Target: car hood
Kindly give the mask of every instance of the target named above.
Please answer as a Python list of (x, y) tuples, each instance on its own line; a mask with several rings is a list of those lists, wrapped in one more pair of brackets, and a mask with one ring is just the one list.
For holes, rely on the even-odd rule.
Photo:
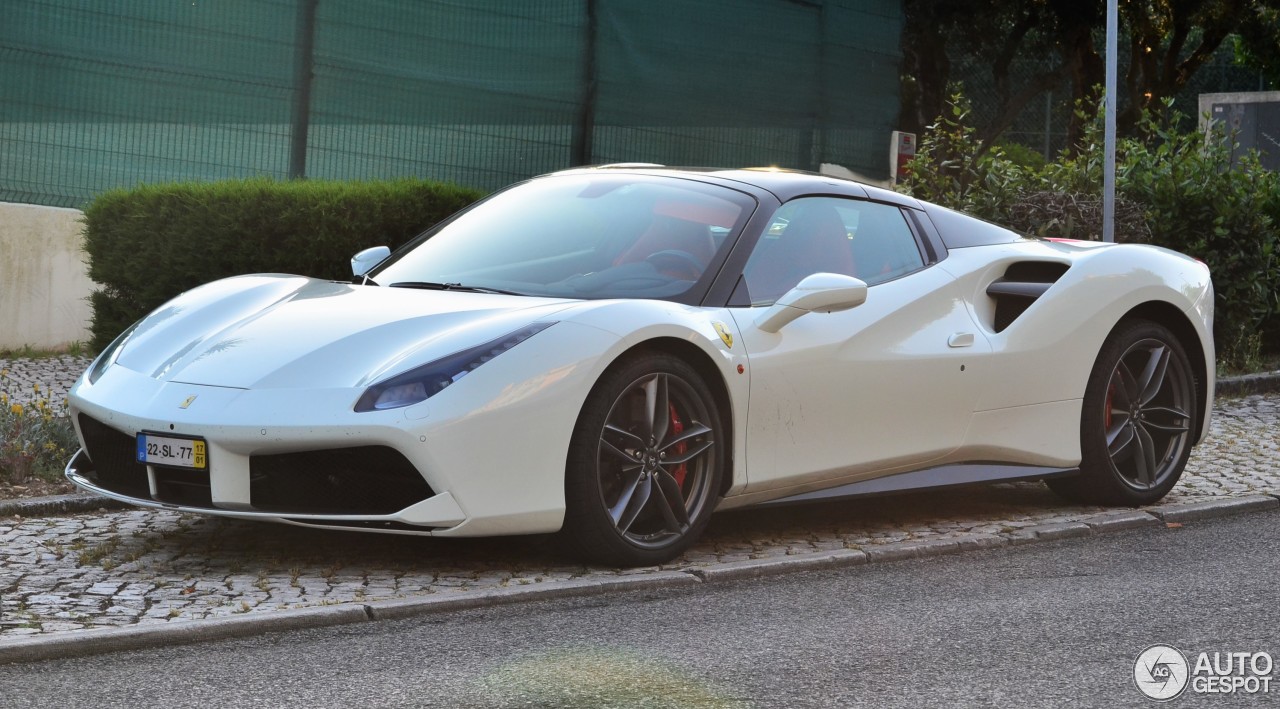
[(252, 275), (221, 280), (182, 294), (143, 319), (124, 343), (114, 364), (162, 381), (239, 388), (316, 388), (363, 386), (394, 373), (502, 335), (558, 311), (575, 301), (517, 296), (363, 286), (284, 275)]

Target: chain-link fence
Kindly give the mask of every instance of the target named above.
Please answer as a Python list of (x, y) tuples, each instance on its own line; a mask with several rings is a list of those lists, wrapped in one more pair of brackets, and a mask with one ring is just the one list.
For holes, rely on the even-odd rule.
[(415, 175), (489, 189), (526, 177), (576, 164), (634, 161), (689, 165), (774, 165), (812, 169), (822, 162), (835, 162), (873, 177), (886, 176), (889, 133), (897, 114), (902, 6), (895, 0), (547, 0), (525, 3), (496, 0), (197, 0), (135, 0), (110, 4), (89, 0), (31, 0), (7, 3), (0, 29), (0, 200), (78, 207), (102, 190), (145, 182), (199, 180), (256, 175), (359, 179)]
[[(1007, 129), (996, 139), (1000, 142), (1020, 144), (1050, 160), (1067, 146), (1068, 126), (1075, 109), (1069, 83), (1064, 79), (1058, 86), (1033, 98), (1018, 114)], [(1202, 93), (1263, 90), (1264, 86), (1257, 72), (1236, 64), (1232, 44), (1228, 41), (1223, 44), (1190, 79), (1185, 87), (1174, 99), (1174, 109), (1183, 114), (1182, 130), (1194, 130), (1198, 117), (1198, 96)], [(973, 105), (975, 125), (986, 125), (1002, 110), (1004, 98), (993, 79), (990, 64), (980, 57), (957, 52), (954, 60), (952, 77), (961, 87)], [(1010, 64), (1009, 93), (1015, 92), (1055, 66), (1056, 56), (1023, 58)], [(1128, 40), (1122, 37), (1119, 43), (1118, 66), (1120, 77), (1124, 78), (1129, 66)], [(1120, 107), (1124, 109), (1132, 98), (1125, 93), (1123, 81), (1118, 89)], [(1104, 52), (1105, 48), (1100, 45), (1097, 50)]]

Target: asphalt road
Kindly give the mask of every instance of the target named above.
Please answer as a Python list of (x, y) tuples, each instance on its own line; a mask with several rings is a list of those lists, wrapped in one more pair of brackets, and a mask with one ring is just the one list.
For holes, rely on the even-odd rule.
[[(1280, 598), (1280, 513), (1269, 512), (997, 550), (662, 591), (536, 603), (395, 622), (372, 623), (189, 646), (0, 668), (0, 706), (304, 706), (651, 707), (1154, 706), (1133, 684), (1134, 658), (1152, 643), (1179, 647), (1193, 663), (1198, 652), (1268, 652), (1280, 662), (1280, 632), (1275, 626)], [(1170, 706), (1265, 705), (1280, 699), (1280, 685), (1269, 695), (1203, 696), (1188, 691)]]

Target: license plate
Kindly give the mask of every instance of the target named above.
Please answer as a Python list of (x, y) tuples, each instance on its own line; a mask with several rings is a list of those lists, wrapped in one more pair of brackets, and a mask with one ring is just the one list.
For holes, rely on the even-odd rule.
[(138, 433), (137, 438), (137, 461), (145, 464), (196, 469), (207, 469), (207, 443), (202, 439), (180, 438), (143, 433)]

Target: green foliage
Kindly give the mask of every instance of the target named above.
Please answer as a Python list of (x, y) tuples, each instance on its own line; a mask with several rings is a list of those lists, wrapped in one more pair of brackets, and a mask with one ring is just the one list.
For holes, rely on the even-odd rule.
[(335, 280), (350, 279), (349, 258), (364, 247), (385, 244), (394, 248), (482, 196), (480, 191), (418, 179), (371, 182), (303, 181), (281, 182), (265, 178), (205, 183), (149, 185), (103, 193), (85, 209), (86, 250), (90, 258), (89, 276), (104, 287), (93, 294), (92, 349), (98, 352), (131, 323), (185, 290), (223, 277), (262, 272), (292, 273)]
[(985, 152), (974, 127), (970, 124), (971, 104), (963, 94), (956, 93), (952, 97), (945, 112), (928, 128), (919, 142), (917, 154), (909, 165), (910, 176), (902, 185), (902, 189), (913, 196), (999, 222), (1005, 222), (1015, 197), (1032, 172), (1009, 159), (999, 145)]
[[(1220, 361), (1232, 369), (1248, 369), (1257, 364), (1264, 343), (1260, 333), (1277, 331), (1280, 315), (1280, 175), (1262, 169), (1255, 155), (1231, 166), (1231, 141), (1221, 134), (1207, 141), (1202, 133), (1176, 130), (1182, 118), (1166, 100), (1162, 113), (1148, 112), (1139, 121), (1137, 137), (1121, 140), (1117, 146), (1116, 240), (1146, 241), (1191, 255), (1210, 265), (1215, 285), (1215, 333)], [(1101, 232), (1101, 193), (1103, 166), (1101, 114), (1082, 115), (1081, 140), (1074, 150), (1039, 168), (1014, 164), (998, 147), (984, 153), (973, 128), (967, 125), (968, 102), (960, 95), (952, 97), (949, 111), (922, 138), (906, 188), (910, 194), (1033, 234), (1098, 239)]]
[(1014, 142), (1000, 142), (996, 146), (1009, 161), (1022, 168), (1034, 171), (1041, 169), (1046, 165), (1047, 161), (1042, 153), (1027, 146)]
[(37, 386), (31, 392), (22, 392), (27, 403), (19, 403), (18, 392), (11, 391), (13, 383), (9, 378), (7, 370), (0, 370), (0, 478), (11, 483), (20, 484), (37, 477), (50, 481), (57, 481), (66, 462), (78, 445), (73, 427), (65, 415), (57, 414)]

